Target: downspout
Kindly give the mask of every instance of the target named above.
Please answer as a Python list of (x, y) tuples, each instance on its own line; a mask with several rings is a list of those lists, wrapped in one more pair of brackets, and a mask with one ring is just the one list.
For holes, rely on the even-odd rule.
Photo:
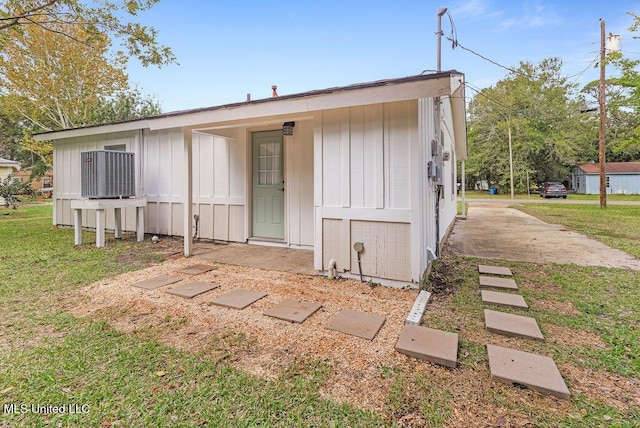
[(436, 257), (440, 257), (440, 196), (442, 185), (436, 185), (436, 192), (435, 215), (435, 226), (436, 230), (435, 243), (435, 253)]

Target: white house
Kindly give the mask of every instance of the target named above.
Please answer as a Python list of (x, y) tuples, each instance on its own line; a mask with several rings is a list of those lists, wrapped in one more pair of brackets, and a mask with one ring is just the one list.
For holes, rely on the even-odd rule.
[[(609, 194), (640, 194), (640, 162), (605, 162), (606, 186), (606, 192)], [(579, 164), (573, 168), (571, 176), (572, 186), (576, 193), (587, 194), (599, 194), (600, 190), (600, 163)]]
[[(45, 133), (34, 136), (39, 141), (54, 141), (54, 225), (73, 225), (71, 201), (81, 198), (80, 151), (112, 149), (135, 152), (136, 196), (147, 198), (145, 233), (185, 236), (185, 255), (190, 256), (195, 213), (199, 218), (199, 238), (313, 249), (315, 270), (325, 271), (333, 259), (339, 272), (358, 273), (356, 241), (364, 244), (361, 260), (364, 275), (386, 283), (420, 281), (456, 217), (456, 161), (466, 159), (466, 129), (463, 74), (453, 71), (366, 83), (207, 108), (168, 113), (132, 121)], [(135, 211), (124, 211), (123, 228), (135, 229)], [(84, 226), (95, 227), (92, 215), (82, 215)], [(293, 125), (293, 135), (283, 135), (283, 124)], [(107, 217), (107, 227), (113, 224), (113, 215)]]

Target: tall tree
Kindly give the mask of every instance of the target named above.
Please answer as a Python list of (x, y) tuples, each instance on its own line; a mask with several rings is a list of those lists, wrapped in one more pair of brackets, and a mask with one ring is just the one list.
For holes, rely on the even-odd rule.
[(595, 136), (589, 117), (581, 113), (584, 109), (584, 101), (577, 96), (576, 86), (570, 83), (561, 74), (562, 61), (558, 58), (547, 58), (536, 65), (522, 61), (519, 67), (493, 87), (484, 89), (474, 96), (469, 106), (470, 148), (469, 171), (478, 180), (485, 180), (505, 186), (509, 185), (509, 170), (508, 137), (510, 129), (513, 149), (514, 187), (521, 191), (526, 190), (527, 177), (531, 182), (562, 181), (567, 179), (570, 166), (587, 155), (586, 151)]
[(73, 0), (0, 0), (0, 41), (10, 39), (25, 29), (36, 26), (44, 30), (64, 36), (68, 42), (90, 44), (95, 37), (101, 38), (106, 35), (109, 39), (118, 39), (130, 55), (138, 58), (143, 65), (163, 65), (175, 62), (175, 57), (170, 48), (160, 45), (157, 41), (157, 31), (153, 28), (130, 20), (138, 16), (139, 12), (151, 9), (160, 0), (93, 0), (89, 1)]
[[(119, 55), (109, 56), (111, 44), (107, 35), (94, 34), (90, 43), (69, 43), (68, 36), (79, 39), (84, 36), (84, 29), (80, 26), (57, 22), (48, 24), (47, 29), (40, 25), (26, 26), (5, 40), (0, 57), (0, 108), (3, 114), (22, 124), (25, 135), (22, 142), (22, 148), (38, 155), (46, 167), (51, 165), (51, 145), (46, 143), (37, 143), (29, 137), (28, 133), (71, 128), (127, 119), (160, 112), (158, 104), (152, 98), (144, 98), (138, 89), (131, 89), (123, 67), (127, 57)], [(46, 17), (31, 17), (34, 22), (44, 21)]]
[[(56, 24), (53, 28), (60, 28), (59, 32), (53, 32), (36, 25), (26, 28), (7, 41), (3, 47), (3, 54), (0, 58), (0, 80), (3, 99), (3, 111), (10, 116), (25, 118), (39, 130), (46, 131), (89, 125), (92, 111), (99, 105), (102, 97), (109, 97), (128, 89), (127, 77), (123, 70), (122, 58), (118, 58), (114, 61), (109, 61), (106, 56), (110, 47), (110, 40), (106, 37), (95, 37), (90, 45), (82, 43), (68, 43), (60, 32), (74, 35), (82, 35), (82, 29), (64, 24)], [(47, 18), (38, 17), (33, 20), (42, 20)]]

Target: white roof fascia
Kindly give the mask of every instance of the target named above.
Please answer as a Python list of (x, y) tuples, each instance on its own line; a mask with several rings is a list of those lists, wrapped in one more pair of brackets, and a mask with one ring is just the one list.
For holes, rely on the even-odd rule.
[(245, 104), (192, 113), (183, 114), (148, 120), (150, 130), (154, 130), (183, 127), (196, 127), (223, 122), (227, 122), (281, 115), (290, 115), (323, 110), (400, 101), (404, 101), (429, 97), (450, 95), (449, 78), (445, 78), (417, 81), (351, 90), (341, 90), (328, 94), (311, 95), (297, 98), (285, 99), (253, 104)]
[(83, 128), (64, 130), (41, 134), (33, 135), (34, 141), (45, 141), (62, 139), (95, 135), (131, 131), (148, 128), (148, 119), (140, 119), (142, 120), (135, 121), (95, 126)]

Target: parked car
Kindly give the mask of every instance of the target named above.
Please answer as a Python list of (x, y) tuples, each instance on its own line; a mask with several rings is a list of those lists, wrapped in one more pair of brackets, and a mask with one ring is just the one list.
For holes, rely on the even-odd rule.
[(561, 197), (567, 199), (567, 189), (562, 183), (558, 182), (545, 182), (540, 188), (539, 192), (541, 197), (547, 198), (554, 197), (560, 198)]
[(53, 188), (51, 187), (43, 187), (43, 188), (36, 190), (36, 194), (38, 197), (47, 198), (51, 198), (53, 194)]

